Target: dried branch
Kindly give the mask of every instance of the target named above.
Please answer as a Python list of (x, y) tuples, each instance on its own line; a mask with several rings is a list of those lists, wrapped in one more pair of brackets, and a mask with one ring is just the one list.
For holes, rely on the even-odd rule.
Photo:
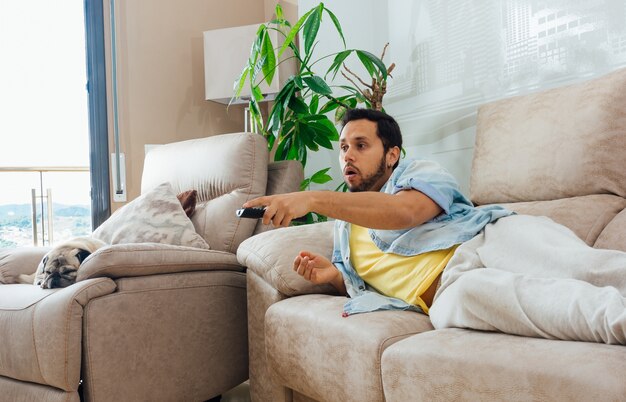
[(362, 93), (364, 93), (364, 91), (360, 89), (358, 85), (348, 76), (342, 71), (341, 70), (341, 74), (349, 81)]
[(380, 58), (382, 61), (385, 55), (386, 51), (386, 50), (389, 44), (388, 42), (387, 42), (384, 47)]
[(343, 63), (343, 68), (348, 72), (358, 79), (363, 85), (367, 87), (372, 88), (372, 86), (366, 83), (358, 76), (353, 72)]
[[(367, 88), (362, 90), (355, 81), (342, 70), (341, 73), (365, 98), (369, 103), (371, 108), (377, 110), (382, 110), (382, 99), (386, 93), (387, 85), (387, 79), (383, 77), (383, 73), (382, 71), (374, 76), (372, 76), (372, 81), (371, 85), (368, 84), (356, 74), (347, 67), (345, 63), (342, 64), (343, 69)], [(390, 76), (395, 67), (395, 63), (392, 63), (387, 69), (387, 77)], [(384, 58), (389, 42), (384, 46), (380, 60)]]

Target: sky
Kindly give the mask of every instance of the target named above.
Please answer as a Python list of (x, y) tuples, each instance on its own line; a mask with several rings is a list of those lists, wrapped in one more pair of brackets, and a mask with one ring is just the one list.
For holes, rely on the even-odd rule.
[[(29, 166), (89, 166), (89, 145), (83, 0), (50, 1), (46, 0), (0, 0), (0, 131), (0, 167)], [(89, 172), (74, 173), (44, 173), (44, 189), (52, 186), (54, 202), (89, 204)], [(39, 173), (10, 173), (0, 172), (0, 204), (30, 202), (30, 189), (34, 184), (39, 190)]]

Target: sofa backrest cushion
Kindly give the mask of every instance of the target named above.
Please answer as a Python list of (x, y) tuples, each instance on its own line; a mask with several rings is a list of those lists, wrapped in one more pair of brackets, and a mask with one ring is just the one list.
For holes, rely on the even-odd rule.
[[(511, 203), (499, 204), (508, 209), (523, 214), (542, 216), (546, 216), (572, 230), (576, 235), (590, 246), (594, 246), (605, 228), (626, 206), (626, 199), (613, 195), (602, 194), (567, 198), (558, 200)], [(623, 215), (626, 221), (626, 214)]]
[(470, 198), (477, 204), (548, 200), (595, 194), (612, 194), (626, 197), (626, 170), (624, 164), (626, 155), (626, 69), (621, 69), (601, 77), (581, 83), (527, 95), (506, 99), (482, 106), (478, 112), (475, 150), (470, 181)]
[(626, 210), (623, 210), (612, 220), (608, 224), (600, 234), (594, 245), (597, 248), (619, 250), (626, 252)]
[(247, 201), (265, 194), (267, 179), (268, 152), (266, 140), (260, 135), (245, 133), (234, 133), (178, 142), (156, 147), (147, 153), (144, 163), (141, 190), (142, 194), (164, 182), (169, 182), (177, 193), (189, 190), (197, 190), (197, 202), (195, 211), (191, 219), (197, 232), (205, 239), (212, 249), (235, 253), (240, 242), (252, 235), (256, 224), (256, 220), (238, 218), (234, 212)]

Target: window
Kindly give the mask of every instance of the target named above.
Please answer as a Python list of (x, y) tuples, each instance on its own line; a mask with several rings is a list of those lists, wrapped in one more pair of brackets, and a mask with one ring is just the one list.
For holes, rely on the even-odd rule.
[[(24, 245), (24, 236), (31, 237), (30, 243), (50, 245), (53, 241), (91, 233), (92, 223), (97, 225), (109, 215), (107, 140), (104, 68), (102, 0), (82, 2), (63, 2), (6, 0), (0, 3), (0, 32), (4, 38), (0, 45), (5, 62), (0, 65), (0, 84), (5, 112), (0, 122), (0, 181), (5, 189), (0, 196), (0, 220), (1, 247)], [(107, 162), (103, 168), (100, 158)]]

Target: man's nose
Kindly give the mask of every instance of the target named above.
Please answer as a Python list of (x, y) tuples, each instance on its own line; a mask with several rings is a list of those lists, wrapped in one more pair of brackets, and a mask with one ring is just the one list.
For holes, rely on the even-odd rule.
[(351, 148), (348, 148), (344, 153), (343, 158), (345, 162), (352, 161), (354, 161), (354, 154), (351, 150)]

